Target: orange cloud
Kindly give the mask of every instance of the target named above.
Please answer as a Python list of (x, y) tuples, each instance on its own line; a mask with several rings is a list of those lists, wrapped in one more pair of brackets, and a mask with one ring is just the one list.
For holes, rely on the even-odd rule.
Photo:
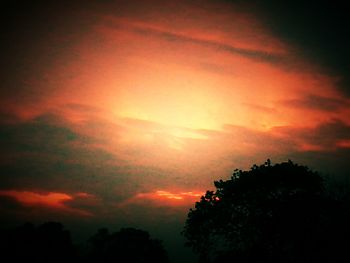
[(350, 148), (350, 140), (341, 140), (337, 142), (336, 145), (337, 146), (341, 148)]
[[(88, 212), (83, 210), (69, 207), (66, 202), (73, 201), (74, 197), (65, 193), (51, 192), (44, 194), (45, 193), (40, 193), (28, 191), (6, 190), (0, 190), (0, 196), (10, 197), (14, 199), (21, 204), (25, 206), (35, 206), (42, 207), (59, 210), (84, 216), (91, 216), (92, 214)], [(79, 193), (75, 196), (82, 197), (87, 197), (87, 193)]]
[(163, 198), (163, 197), (168, 199), (183, 200), (186, 198), (190, 197), (191, 198), (197, 198), (201, 196), (203, 194), (191, 192), (187, 192), (173, 193), (166, 191), (159, 190), (154, 193), (154, 194), (156, 197)]
[(182, 191), (174, 192), (162, 190), (155, 190), (157, 191), (146, 193), (138, 193), (133, 197), (119, 204), (119, 206), (123, 206), (133, 204), (147, 204), (151, 203), (152, 205), (161, 206), (187, 206), (191, 205), (195, 202), (198, 201), (203, 194), (202, 192), (193, 191), (181, 192)]
[(62, 193), (53, 193), (51, 192), (47, 194), (39, 194), (39, 193), (24, 191), (6, 190), (4, 191), (0, 191), (0, 195), (12, 197), (16, 199), (19, 202), (25, 205), (41, 205), (58, 208), (62, 208), (65, 207), (64, 202), (68, 201), (73, 199), (73, 197), (69, 195)]

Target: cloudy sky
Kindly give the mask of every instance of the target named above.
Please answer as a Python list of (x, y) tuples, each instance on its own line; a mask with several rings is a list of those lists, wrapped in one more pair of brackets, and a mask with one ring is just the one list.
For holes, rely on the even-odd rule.
[(320, 1), (282, 1), (225, 1), (193, 0), (163, 1), (149, 0), (141, 1), (97, 0), (90, 1), (4, 1), (1, 14), (5, 21), (1, 24), (0, 142), (0, 210), (2, 225), (31, 221), (38, 222), (54, 220), (76, 227), (76, 232), (91, 234), (99, 227), (104, 226), (117, 229), (121, 226), (139, 227), (162, 239), (175, 262), (175, 252), (183, 246), (180, 234), (187, 212), (207, 189), (213, 189), (213, 180), (229, 178), (235, 168), (246, 169), (269, 158), (274, 163), (290, 159), (342, 180), (347, 180), (350, 151), (350, 95), (348, 21), (345, 7)]

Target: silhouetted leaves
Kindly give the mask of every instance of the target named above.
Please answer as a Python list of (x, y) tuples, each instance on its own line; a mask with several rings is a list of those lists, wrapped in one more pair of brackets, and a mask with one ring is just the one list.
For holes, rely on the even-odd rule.
[(69, 231), (64, 230), (61, 223), (49, 222), (36, 227), (32, 223), (28, 223), (16, 228), (0, 231), (0, 245), (2, 258), (8, 259), (8, 262), (33, 262), (38, 263), (87, 262), (116, 263), (120, 262), (141, 263), (151, 262), (156, 263), (164, 263), (168, 262), (167, 254), (162, 245), (161, 241), (156, 239), (151, 239), (149, 233), (142, 230), (131, 228), (123, 228), (119, 232), (111, 233), (105, 228), (101, 229), (89, 239), (87, 247), (81, 247), (80, 256), (79, 258), (72, 244)]
[(216, 191), (208, 191), (195, 205), (195, 209), (191, 209), (183, 232), (188, 241), (187, 245), (191, 246), (199, 255), (201, 262), (289, 262), (347, 262), (345, 246), (349, 246), (349, 228), (346, 223), (349, 218), (344, 202), (332, 198), (325, 189), (322, 178), (318, 173), (310, 170), (306, 167), (295, 164), (291, 161), (274, 165), (269, 160), (264, 164), (259, 166), (255, 165), (248, 171), (235, 170), (231, 180), (215, 182)]
[(1, 231), (0, 240), (2, 258), (8, 259), (8, 262), (34, 262), (38, 263), (51, 262), (69, 262), (75, 259), (74, 249), (71, 240), (69, 231), (63, 229), (62, 224), (54, 222), (49, 222), (36, 227), (32, 224), (28, 223), (14, 229)]
[(141, 263), (145, 262), (161, 263), (168, 262), (167, 255), (162, 245), (160, 240), (151, 239), (149, 233), (145, 231), (132, 228), (123, 228), (118, 232), (112, 233), (110, 234), (107, 229), (101, 229), (94, 235), (89, 240), (91, 247), (90, 253), (88, 261), (91, 262), (106, 262), (110, 263), (115, 262), (122, 262)]

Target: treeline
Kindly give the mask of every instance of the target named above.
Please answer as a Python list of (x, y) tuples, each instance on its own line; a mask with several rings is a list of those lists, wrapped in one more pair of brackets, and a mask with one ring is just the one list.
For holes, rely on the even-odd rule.
[(48, 222), (38, 226), (28, 223), (18, 227), (0, 231), (0, 238), (1, 256), (11, 262), (59, 263), (66, 262), (87, 262), (89, 263), (102, 262), (114, 263), (119, 262), (130, 262), (135, 263), (148, 262), (163, 263), (168, 262), (167, 254), (160, 240), (151, 238), (148, 232), (139, 229), (131, 228), (122, 228), (120, 231), (111, 233), (106, 229), (101, 229), (87, 240), (85, 246), (77, 246), (73, 244), (71, 237), (70, 232), (64, 228), (62, 224), (57, 222)]

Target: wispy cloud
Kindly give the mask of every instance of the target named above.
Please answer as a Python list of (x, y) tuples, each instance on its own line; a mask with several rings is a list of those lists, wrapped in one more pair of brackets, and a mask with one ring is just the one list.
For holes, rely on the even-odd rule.
[(139, 193), (132, 197), (118, 204), (118, 206), (122, 207), (137, 204), (142, 205), (165, 206), (191, 206), (194, 202), (199, 201), (200, 198), (204, 193), (196, 191), (184, 191), (186, 192), (179, 191), (175, 191), (157, 190), (153, 192), (143, 193)]
[(235, 55), (239, 55), (258, 62), (261, 62), (277, 64), (283, 64), (290, 63), (291, 61), (286, 54), (280, 54), (282, 53), (264, 51), (262, 45), (262, 50), (240, 47), (217, 40), (208, 38), (205, 37), (205, 31), (201, 35), (203, 36), (196, 36), (180, 32), (168, 30), (152, 24), (124, 19), (110, 18), (106, 20), (109, 21), (108, 26), (113, 29), (118, 30), (122, 29), (127, 30), (148, 38), (153, 38), (175, 43), (180, 45), (189, 44), (212, 49), (217, 52), (224, 52)]
[(295, 107), (299, 108), (316, 110), (320, 111), (331, 112), (335, 112), (339, 110), (340, 109), (347, 108), (349, 104), (348, 100), (344, 98), (336, 98), (326, 97), (314, 95), (309, 95), (304, 98), (298, 99), (291, 99), (283, 101), (282, 104), (286, 105), (290, 107)]
[(346, 146), (346, 142), (350, 139), (350, 126), (343, 122), (339, 120), (332, 120), (332, 121), (321, 123), (314, 127), (277, 127), (272, 130), (272, 133), (278, 136), (283, 136), (285, 141), (293, 142), (296, 147), (301, 151), (330, 152), (335, 151), (339, 148)]
[(69, 203), (75, 199), (76, 197), (81, 198), (86, 198), (87, 196), (81, 196), (81, 193), (75, 196), (64, 193), (55, 192), (41, 193), (29, 191), (5, 190), (0, 190), (0, 196), (10, 197), (14, 199), (22, 205), (28, 207), (32, 206), (36, 207), (43, 207), (48, 209), (52, 209), (61, 211), (65, 213), (70, 213), (75, 214), (81, 216), (92, 216), (92, 213), (78, 208), (73, 208), (69, 206)]

